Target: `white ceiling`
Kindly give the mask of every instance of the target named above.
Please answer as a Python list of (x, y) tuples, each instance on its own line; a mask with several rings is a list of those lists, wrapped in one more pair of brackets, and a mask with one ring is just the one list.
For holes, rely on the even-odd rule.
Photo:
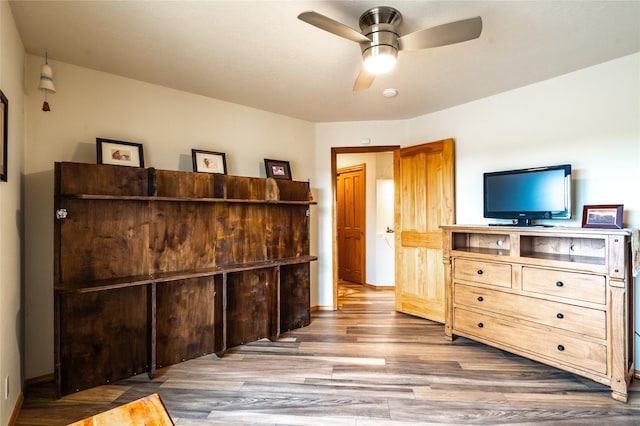
[[(12, 11), (27, 52), (41, 56), (47, 51), (51, 59), (315, 122), (404, 119), (418, 116), (530, 84), (640, 51), (640, 1), (333, 1), (57, 1), (10, 1)], [(299, 21), (296, 16), (303, 11), (314, 10), (357, 29), (359, 15), (366, 9), (383, 4), (397, 8), (403, 15), (401, 34), (480, 15), (485, 26), (479, 39), (445, 47), (400, 53), (397, 68), (389, 74), (378, 77), (369, 91), (353, 92), (352, 86), (362, 64), (359, 45)], [(382, 89), (394, 87), (400, 92), (395, 99), (382, 98)]]

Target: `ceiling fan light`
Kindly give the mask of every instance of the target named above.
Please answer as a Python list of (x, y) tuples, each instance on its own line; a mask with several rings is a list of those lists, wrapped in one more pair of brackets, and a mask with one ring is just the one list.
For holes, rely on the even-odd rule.
[(368, 49), (363, 53), (364, 62), (364, 66), (367, 71), (372, 74), (384, 74), (390, 72), (395, 67), (397, 59), (397, 51), (394, 47), (386, 45), (381, 45), (379, 46), (375, 46)]

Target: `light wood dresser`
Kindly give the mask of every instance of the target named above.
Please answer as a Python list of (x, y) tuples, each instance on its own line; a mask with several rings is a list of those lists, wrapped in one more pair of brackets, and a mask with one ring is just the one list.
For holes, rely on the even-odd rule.
[(445, 330), (447, 337), (463, 336), (591, 379), (610, 387), (614, 399), (626, 402), (634, 368), (633, 326), (634, 322), (634, 291), (630, 265), (631, 248), (629, 231), (601, 229), (443, 225), (443, 259), (445, 266), (446, 294)]

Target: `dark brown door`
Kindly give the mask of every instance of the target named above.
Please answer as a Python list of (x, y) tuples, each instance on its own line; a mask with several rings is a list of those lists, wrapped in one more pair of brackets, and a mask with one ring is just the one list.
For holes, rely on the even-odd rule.
[(337, 169), (337, 217), (338, 227), (337, 231), (338, 237), (338, 278), (344, 280), (362, 284), (365, 280), (366, 241), (365, 236), (365, 164)]

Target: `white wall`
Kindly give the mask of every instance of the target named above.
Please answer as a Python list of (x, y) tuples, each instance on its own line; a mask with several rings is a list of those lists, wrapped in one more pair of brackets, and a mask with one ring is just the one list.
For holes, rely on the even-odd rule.
[[(574, 218), (561, 224), (580, 227), (583, 204), (625, 204), (624, 225), (628, 227), (640, 227), (640, 199), (637, 187), (640, 179), (640, 54), (635, 54), (522, 88), (435, 113), (404, 121), (373, 122), (323, 123), (316, 125), (316, 169), (324, 173), (318, 177), (320, 187), (330, 188), (329, 160), (331, 147), (358, 146), (361, 137), (370, 137), (373, 145), (399, 145), (406, 146), (453, 137), (455, 141), (456, 181), (456, 223), (482, 224), (487, 222), (482, 215), (482, 172), (550, 164), (572, 163), (574, 173)], [(331, 306), (331, 238), (324, 238), (319, 243), (320, 258), (318, 264), (320, 304)], [(319, 235), (332, 235), (330, 207), (328, 207), (318, 214)], [(318, 202), (331, 206), (329, 191)], [(636, 294), (636, 306), (640, 306), (640, 296)], [(636, 365), (640, 365), (640, 355), (636, 355)]]
[[(312, 123), (149, 84), (50, 60), (58, 93), (49, 95), (50, 112), (41, 111), (43, 96), (37, 89), (40, 67), (44, 58), (27, 55), (26, 118), (27, 124), (25, 177), (26, 181), (26, 257), (26, 377), (31, 378), (51, 374), (53, 370), (53, 175), (54, 161), (96, 162), (96, 137), (143, 143), (145, 165), (161, 169), (191, 171), (191, 148), (198, 148), (226, 152), (228, 174), (265, 177), (263, 158), (290, 160), (293, 179), (315, 181), (314, 160), (309, 154), (314, 148), (314, 127)], [(311, 252), (315, 255), (316, 227), (312, 220), (316, 211), (312, 208)], [(315, 266), (312, 262), (312, 290), (317, 288)], [(312, 305), (317, 304), (318, 295), (313, 290)], [(323, 192), (314, 188), (314, 195)]]
[[(8, 3), (4, 0), (0, 4), (0, 88), (8, 100), (8, 157), (7, 165), (8, 177), (7, 182), (0, 182), (0, 391), (0, 424), (4, 425), (8, 423), (21, 391), (23, 382), (22, 359), (24, 351), (24, 327), (23, 323), (24, 301), (22, 289), (22, 257), (23, 209), (22, 202), (24, 151), (24, 129), (22, 80), (23, 76), (24, 50)], [(9, 377), (9, 396), (5, 400), (6, 384)]]
[[(378, 286), (389, 287), (395, 286), (395, 236), (391, 231), (395, 229), (394, 221), (395, 191), (393, 177), (393, 172), (390, 178), (377, 179), (376, 186), (377, 191), (376, 220), (376, 260), (375, 264), (376, 272), (376, 280), (375, 284)], [(393, 166), (392, 156), (390, 156), (391, 164)]]
[(453, 136), (456, 142), (456, 215), (458, 223), (484, 223), (482, 207), (482, 172), (514, 168), (568, 163), (572, 164), (574, 185), (574, 215), (571, 221), (561, 221), (562, 226), (581, 226), (582, 206), (586, 204), (625, 204), (624, 225), (640, 227), (640, 198), (635, 187), (640, 179), (640, 54), (635, 54), (540, 83), (450, 109), (411, 120), (409, 138), (415, 140), (435, 140)]

